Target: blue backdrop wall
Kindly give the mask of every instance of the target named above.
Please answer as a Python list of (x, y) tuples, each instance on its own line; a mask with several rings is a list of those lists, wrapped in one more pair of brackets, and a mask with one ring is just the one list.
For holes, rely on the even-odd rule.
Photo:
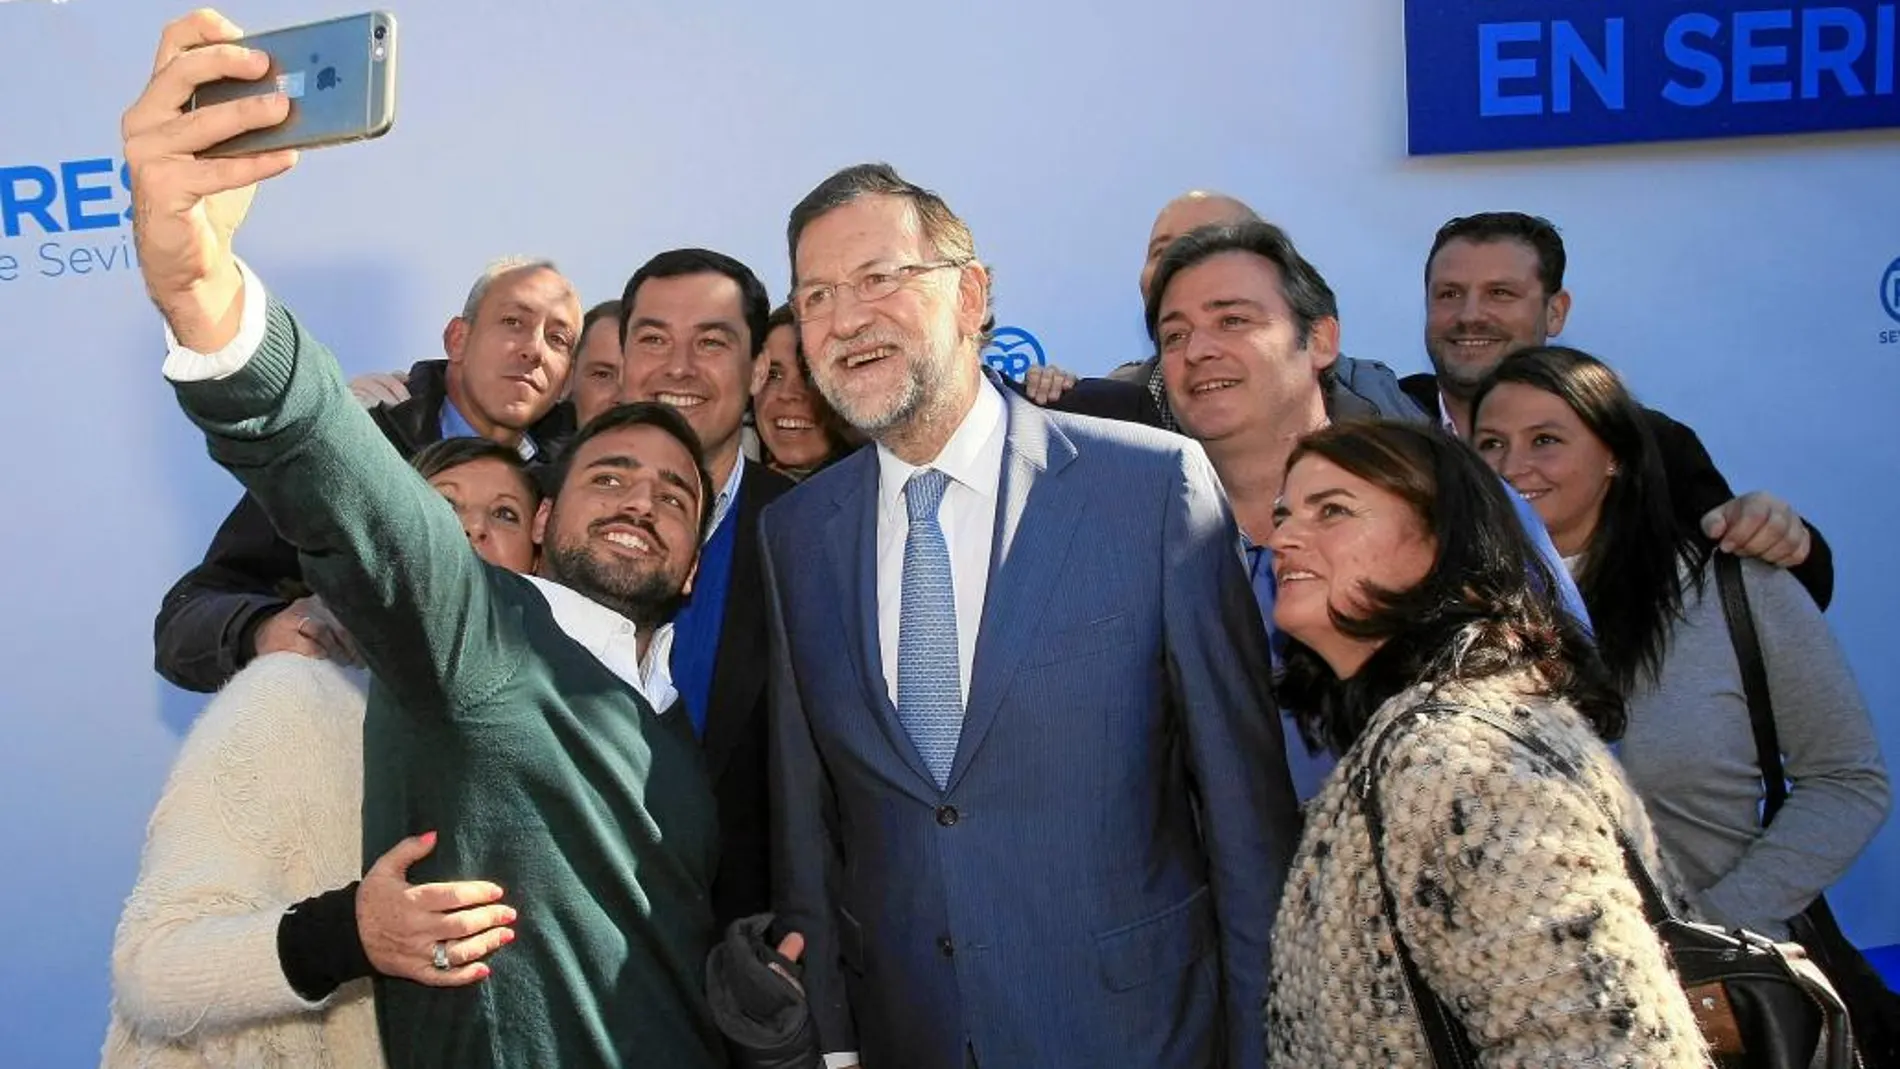
[[(1900, 254), (1900, 141), (1893, 132), (1408, 159), (1403, 24), (1398, 6), (1376, 0), (1151, 3), (975, 0), (944, 6), (571, 0), (409, 0), (397, 10), (403, 41), (399, 120), (384, 141), (318, 152), (260, 196), (241, 244), (247, 258), (357, 372), (438, 356), (440, 328), (485, 260), (512, 252), (555, 256), (594, 301), (610, 296), (652, 251), (686, 243), (721, 248), (747, 260), (782, 294), (786, 210), (836, 166), (880, 158), (946, 193), (995, 265), (1000, 318), (1035, 335), (1050, 360), (1090, 373), (1145, 353), (1135, 282), (1152, 213), (1179, 190), (1206, 185), (1238, 194), (1290, 229), (1342, 295), (1347, 351), (1423, 369), (1421, 259), (1436, 226), (1450, 215), (1500, 207), (1537, 211), (1560, 222), (1570, 247), (1576, 308), (1566, 337), (1623, 367), (1646, 401), (1695, 426), (1736, 485), (1777, 490), (1825, 528), (1837, 551), (1839, 593), (1831, 616), (1880, 721), (1886, 753), (1900, 756), (1900, 659), (1892, 656), (1900, 581), (1885, 538), (1900, 525), (1900, 297), (1887, 273)], [(143, 0), (0, 0), (0, 344), (10, 460), (1, 466), (0, 717), (8, 769), (0, 778), (0, 911), (9, 931), (0, 966), (0, 1065), (30, 1067), (92, 1064), (104, 1029), (112, 926), (135, 873), (145, 820), (199, 697), (169, 689), (151, 672), (151, 619), (162, 591), (197, 558), (237, 493), (177, 412), (160, 377), (161, 333), (132, 266), (118, 151), (118, 115), (143, 85), (166, 6)], [(1836, 895), (1852, 934), (1868, 945), (1900, 942), (1900, 833), (1890, 827)], [(226, 13), (257, 30), (351, 11), (335, 1), (237, 0)]]

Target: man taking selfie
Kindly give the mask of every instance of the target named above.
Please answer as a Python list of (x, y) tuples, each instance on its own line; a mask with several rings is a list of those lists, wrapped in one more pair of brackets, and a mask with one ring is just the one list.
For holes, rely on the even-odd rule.
[[(440, 829), (438, 849), (412, 869), (418, 882), (474, 874), (501, 884), (520, 912), (519, 938), (492, 956), (492, 976), (468, 988), (435, 988), (382, 978), (376, 992), (379, 1029), (390, 1066), (716, 1067), (724, 1061), (701, 986), (714, 926), (708, 893), (717, 858), (716, 807), (692, 738), (660, 715), (673, 701), (661, 626), (690, 586), (713, 494), (696, 434), (668, 407), (631, 405), (593, 423), (572, 444), (533, 525), (545, 559), (534, 578), (482, 564), (448, 504), (407, 466), (348, 391), (335, 360), (235, 257), (231, 243), (260, 182), (292, 168), (292, 150), (212, 160), (200, 154), (233, 135), (281, 123), (290, 107), (279, 93), (185, 111), (197, 87), (221, 78), (255, 79), (267, 73), (267, 56), (234, 44), (240, 31), (216, 12), (198, 11), (165, 28), (151, 81), (122, 119), (142, 275), (171, 332), (164, 371), (217, 461), (234, 474), (301, 553), (305, 577), (353, 636), (374, 675), (364, 729), (366, 857), (413, 829)], [(435, 968), (455, 965), (437, 945)]]

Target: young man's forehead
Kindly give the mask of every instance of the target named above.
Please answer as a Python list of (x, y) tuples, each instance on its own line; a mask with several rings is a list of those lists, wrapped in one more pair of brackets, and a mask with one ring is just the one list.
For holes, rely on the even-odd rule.
[(675, 476), (690, 487), (696, 488), (695, 463), (686, 444), (664, 429), (650, 424), (636, 424), (605, 431), (585, 442), (575, 460), (576, 469), (607, 466), (638, 470), (648, 470)]

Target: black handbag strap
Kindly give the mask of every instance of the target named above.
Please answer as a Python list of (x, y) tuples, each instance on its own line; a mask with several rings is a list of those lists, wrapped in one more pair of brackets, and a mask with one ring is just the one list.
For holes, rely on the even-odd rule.
[[(1427, 1042), (1432, 1063), (1439, 1069), (1473, 1069), (1479, 1064), (1476, 1052), (1461, 1024), (1452, 1017), (1449, 1008), (1422, 977), (1400, 928), (1395, 893), (1385, 872), (1383, 811), (1378, 786), (1379, 766), (1393, 734), (1410, 718), (1400, 717), (1387, 724), (1368, 751), (1367, 759), (1355, 784), (1372, 847), (1374, 871), (1380, 887), (1384, 917), (1394, 943), (1405, 986)], [(1414, 710), (1412, 716), (1425, 716), (1442, 707), (1427, 705)]]
[(1730, 640), (1739, 666), (1765, 792), (1761, 824), (1767, 827), (1787, 799), (1787, 787), (1764, 661), (1743, 580), (1741, 560), (1734, 555), (1717, 550), (1711, 556)]
[[(1385, 872), (1383, 808), (1378, 785), (1380, 764), (1396, 730), (1411, 721), (1447, 713), (1463, 713), (1486, 724), (1558, 767), (1567, 764), (1545, 741), (1484, 710), (1441, 703), (1425, 703), (1388, 723), (1370, 746), (1355, 783), (1372, 846), (1374, 869), (1379, 883), (1384, 914), (1394, 942), (1406, 986), (1427, 1041), (1432, 1061), (1440, 1069), (1476, 1069), (1478, 1056), (1460, 1022), (1422, 976), (1399, 927), (1397, 897)], [(1652, 927), (1674, 918), (1674, 913), (1621, 822), (1615, 819), (1600, 798), (1591, 797), (1610, 822), (1629, 874), (1642, 899), (1647, 923)]]
[[(1764, 790), (1761, 825), (1766, 828), (1788, 799), (1787, 784), (1762, 651), (1751, 613), (1739, 557), (1718, 550), (1713, 553), (1713, 564), (1731, 643), (1740, 669)], [(1824, 894), (1819, 894), (1801, 913), (1817, 929), (1808, 953), (1839, 970), (1841, 966), (1829, 961), (1839, 947), (1854, 951), (1852, 943), (1842, 931)]]

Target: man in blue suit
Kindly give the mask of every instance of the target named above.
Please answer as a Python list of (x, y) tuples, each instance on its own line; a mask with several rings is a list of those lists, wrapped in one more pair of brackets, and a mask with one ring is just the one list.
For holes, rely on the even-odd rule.
[(814, 381), (839, 414), (875, 442), (770, 506), (761, 524), (772, 633), (774, 864), (781, 927), (805, 937), (805, 983), (828, 1066), (918, 1069), (1194, 1069), (1260, 1065), (1259, 1019), (1271, 924), (1299, 827), (1261, 623), (1238, 553), (1237, 534), (1208, 461), (1195, 443), (1147, 428), (1041, 411), (985, 376), (979, 361), (990, 287), (967, 228), (939, 198), (881, 165), (861, 165), (827, 178), (794, 209), (789, 224), (795, 313)]

